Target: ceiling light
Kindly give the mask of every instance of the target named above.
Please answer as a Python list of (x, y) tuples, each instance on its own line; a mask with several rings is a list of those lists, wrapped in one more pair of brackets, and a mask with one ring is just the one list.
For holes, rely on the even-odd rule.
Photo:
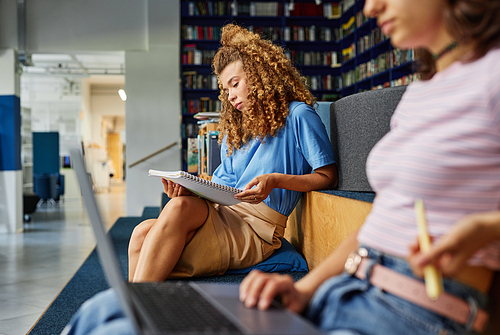
[(123, 89), (119, 89), (118, 92), (119, 95), (122, 100), (122, 101), (126, 101), (127, 100), (127, 96), (125, 90)]

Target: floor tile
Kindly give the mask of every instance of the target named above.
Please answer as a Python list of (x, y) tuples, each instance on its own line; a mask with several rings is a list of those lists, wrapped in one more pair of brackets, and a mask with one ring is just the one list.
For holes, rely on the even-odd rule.
[[(0, 334), (9, 335), (25, 335), (32, 327), (38, 319), (41, 313), (35, 313), (15, 318), (0, 321)], [(53, 334), (56, 335), (58, 334)]]
[[(32, 216), (32, 221), (24, 225), (25, 232), (18, 234), (0, 234), (0, 335), (11, 335), (26, 334), (57, 295), (71, 278), (95, 247), (95, 240), (86, 213), (83, 208), (81, 199), (77, 198), (66, 199), (56, 206), (41, 206)], [(112, 183), (110, 191), (97, 194), (96, 198), (100, 207), (105, 224), (109, 228), (120, 217), (126, 215), (125, 204), (125, 183)]]

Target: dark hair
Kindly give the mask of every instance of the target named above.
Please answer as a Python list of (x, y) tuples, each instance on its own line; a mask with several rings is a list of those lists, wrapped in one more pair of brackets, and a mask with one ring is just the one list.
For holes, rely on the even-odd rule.
[[(251, 32), (235, 24), (228, 24), (222, 28), (221, 41), (221, 46), (215, 56), (212, 64), (213, 70), (219, 79), (220, 99), (222, 103), (221, 117), (219, 123), (219, 143), (226, 135), (228, 148), (228, 156), (232, 153), (234, 148), (239, 149), (252, 138), (258, 138), (262, 141), (267, 135), (275, 136), (280, 129), (284, 127), (288, 113), (288, 104), (292, 101), (301, 101), (313, 107), (315, 99), (305, 84), (305, 79), (286, 56), (283, 49), (270, 41), (263, 39), (257, 34)], [(232, 106), (223, 90), (219, 77), (221, 73), (233, 61), (241, 61), (247, 78), (249, 106), (245, 113), (241, 113)]]
[[(448, 0), (449, 4), (445, 14), (445, 23), (448, 30), (458, 43), (465, 45), (470, 44), (474, 45), (474, 50), (470, 56), (466, 61), (473, 61), (482, 57), (490, 50), (500, 45), (500, 0)], [(419, 71), (424, 80), (432, 78), (436, 71), (435, 63), (430, 52), (424, 49), (417, 49), (416, 53), (419, 64)]]

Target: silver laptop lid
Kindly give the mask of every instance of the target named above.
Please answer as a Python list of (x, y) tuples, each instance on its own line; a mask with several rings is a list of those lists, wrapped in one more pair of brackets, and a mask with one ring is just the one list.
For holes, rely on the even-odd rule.
[(82, 155), (79, 150), (75, 148), (70, 150), (71, 160), (78, 179), (81, 191), (88, 214), (96, 239), (98, 255), (108, 283), (115, 291), (118, 297), (125, 314), (132, 323), (137, 333), (140, 334), (139, 321), (134, 311), (131, 298), (127, 291), (126, 286), (118, 266), (118, 261), (111, 241), (105, 231), (104, 225), (99, 210), (92, 188), (90, 177), (86, 170)]

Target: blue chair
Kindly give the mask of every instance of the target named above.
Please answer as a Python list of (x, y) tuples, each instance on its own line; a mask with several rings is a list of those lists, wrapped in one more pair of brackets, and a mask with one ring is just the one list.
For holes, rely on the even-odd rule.
[[(52, 174), (42, 173), (40, 174), (34, 174), (33, 178), (34, 188), (34, 193), (38, 195), (40, 199), (37, 205), (38, 207), (45, 203), (55, 205), (58, 200), (60, 199), (60, 195), (64, 193), (64, 178), (60, 179), (61, 175), (57, 173), (58, 174)], [(63, 184), (61, 185), (61, 179)]]

